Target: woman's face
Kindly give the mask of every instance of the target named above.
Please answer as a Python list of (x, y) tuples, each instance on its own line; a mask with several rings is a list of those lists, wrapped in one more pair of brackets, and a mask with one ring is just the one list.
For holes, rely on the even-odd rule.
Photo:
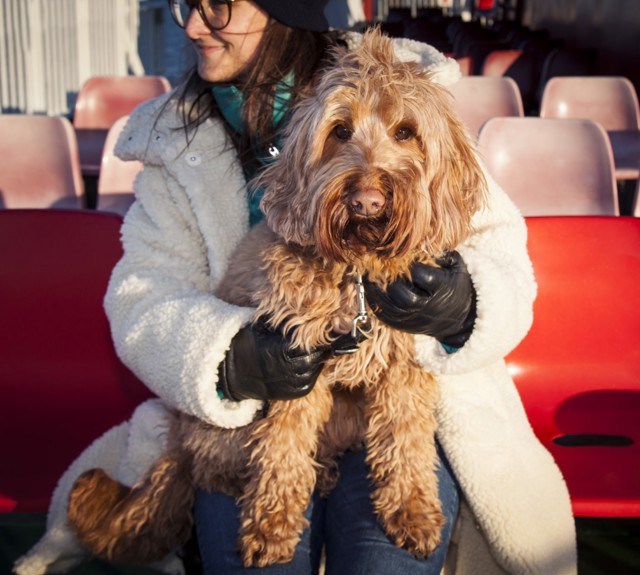
[(230, 22), (223, 30), (213, 31), (206, 25), (197, 9), (192, 9), (185, 27), (185, 32), (187, 36), (193, 43), (197, 56), (197, 67), (199, 76), (206, 81), (213, 82), (227, 81), (233, 79), (253, 57), (262, 38), (269, 19), (268, 14), (251, 1), (245, 0), (240, 0), (233, 3)]

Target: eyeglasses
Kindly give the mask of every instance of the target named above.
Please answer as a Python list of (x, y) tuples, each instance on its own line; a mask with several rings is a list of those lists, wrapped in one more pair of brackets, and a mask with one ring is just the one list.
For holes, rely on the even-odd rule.
[(169, 8), (172, 17), (176, 24), (184, 29), (193, 9), (197, 9), (198, 12), (206, 26), (211, 30), (215, 31), (224, 29), (229, 23), (231, 19), (232, 9), (232, 4), (238, 0), (168, 0)]

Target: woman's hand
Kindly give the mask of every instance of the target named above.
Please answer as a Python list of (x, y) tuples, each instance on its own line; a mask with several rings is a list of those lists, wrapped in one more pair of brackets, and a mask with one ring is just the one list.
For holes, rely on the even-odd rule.
[(278, 400), (299, 398), (309, 393), (315, 384), (325, 362), (332, 353), (332, 347), (328, 346), (308, 351), (291, 348), (291, 341), (279, 331), (271, 329), (263, 321), (259, 320), (242, 328), (231, 341), (231, 345), (219, 367), (218, 373), (219, 377), (218, 389), (225, 398), (237, 401), (250, 398), (262, 400)]
[(469, 273), (459, 253), (453, 250), (435, 262), (441, 267), (431, 266), (417, 262), (410, 267), (411, 278), (402, 278), (391, 283), (385, 291), (379, 285), (369, 281), (367, 277), (363, 278), (366, 299), (373, 312), (381, 321), (398, 330), (432, 336), (445, 345), (457, 348), (462, 347), (471, 334), (476, 316), (476, 294)]

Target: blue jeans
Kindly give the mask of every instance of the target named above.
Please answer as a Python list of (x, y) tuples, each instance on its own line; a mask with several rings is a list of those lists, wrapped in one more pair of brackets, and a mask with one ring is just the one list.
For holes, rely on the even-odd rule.
[(438, 472), (440, 500), (446, 523), (442, 531), (442, 542), (427, 559), (418, 559), (405, 550), (397, 547), (388, 539), (375, 516), (370, 497), (371, 486), (369, 481), (364, 451), (349, 452), (340, 460), (338, 484), (326, 500), (315, 494), (307, 511), (312, 526), (304, 531), (291, 562), (262, 568), (244, 568), (237, 550), (238, 526), (238, 510), (234, 498), (218, 493), (198, 491), (195, 504), (195, 526), (205, 575), (259, 574), (264, 575), (314, 575), (318, 573), (321, 550), (324, 543), (326, 554), (326, 575), (440, 575), (459, 508), (459, 487), (443, 454), (439, 449), (440, 463)]

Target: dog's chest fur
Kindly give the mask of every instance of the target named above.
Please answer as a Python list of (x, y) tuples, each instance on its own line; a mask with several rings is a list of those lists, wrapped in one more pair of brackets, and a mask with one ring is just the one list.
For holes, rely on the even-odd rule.
[[(257, 308), (256, 315), (270, 318), (274, 325), (290, 329), (294, 345), (309, 349), (330, 344), (330, 332), (341, 334), (349, 333), (359, 310), (355, 267), (341, 262), (327, 262), (316, 255), (312, 248), (305, 249), (285, 245), (264, 223), (254, 227), (234, 253), (227, 274), (215, 294), (228, 302)], [(389, 328), (380, 322), (369, 312), (369, 322), (366, 327), (367, 339), (360, 343), (357, 353), (333, 357), (326, 363), (323, 381), (351, 389), (375, 385), (390, 361), (414, 361), (414, 344), (412, 336)]]

